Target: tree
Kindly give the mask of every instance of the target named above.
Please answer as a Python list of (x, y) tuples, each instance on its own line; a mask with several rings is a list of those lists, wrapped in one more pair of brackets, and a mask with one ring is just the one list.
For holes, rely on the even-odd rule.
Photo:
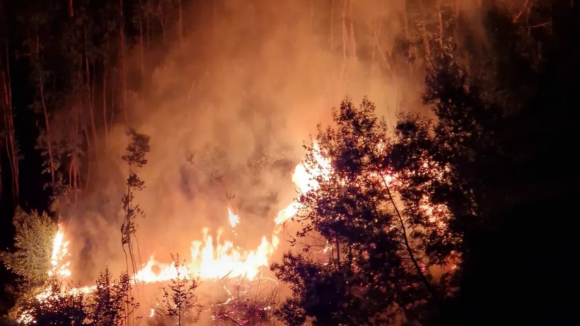
[[(138, 204), (134, 204), (135, 191), (141, 191), (144, 187), (144, 182), (139, 178), (134, 169), (143, 167), (147, 162), (145, 155), (150, 151), (149, 140), (149, 136), (138, 133), (132, 129), (128, 129), (127, 134), (131, 140), (130, 144), (126, 147), (127, 153), (121, 157), (128, 164), (129, 170), (129, 176), (126, 181), (127, 191), (122, 200), (125, 213), (125, 219), (121, 228), (123, 249), (127, 260), (127, 271), (129, 270), (127, 252), (128, 251), (132, 266), (133, 273), (136, 273), (137, 267), (133, 247), (133, 240), (137, 227), (135, 220), (137, 216), (144, 215)], [(126, 246), (127, 251), (124, 250)]]
[(360, 107), (356, 107), (349, 101), (344, 101), (339, 109), (332, 112), (336, 127), (320, 128), (315, 140), (317, 145), (307, 146), (305, 165), (311, 176), (311, 191), (300, 194), (299, 201), (303, 208), (298, 219), (302, 224), (302, 230), (297, 233), (299, 239), (319, 235), (331, 248), (327, 262), (314, 259), (311, 254), (316, 247), (308, 243), (301, 254), (287, 253), (282, 264), (273, 264), (272, 269), (281, 280), (290, 284), (293, 295), (278, 312), (279, 316), (292, 326), (303, 323), (306, 317), (314, 317), (316, 325), (371, 325), (391, 322), (402, 316), (409, 322), (419, 322), (423, 317), (422, 310), (436, 302), (438, 296), (431, 283), (428, 267), (435, 262), (425, 258), (420, 250), (420, 240), (416, 228), (433, 228), (427, 223), (418, 223), (419, 217), (404, 209), (400, 201), (396, 199), (394, 175), (389, 156), (394, 141), (388, 137), (385, 122), (376, 118), (374, 105), (365, 99)]
[(96, 281), (96, 287), (95, 291), (89, 298), (88, 308), (90, 321), (90, 325), (95, 326), (103, 326), (126, 325), (127, 321), (135, 312), (140, 306), (130, 294), (131, 290), (131, 279), (127, 273), (122, 273), (118, 281), (112, 279), (111, 275), (107, 267), (99, 276)]
[(27, 213), (18, 206), (13, 220), (13, 224), (16, 230), (14, 241), (14, 246), (15, 250), (12, 252), (8, 251), (0, 253), (0, 259), (8, 270), (10, 270), (21, 277), (30, 286), (36, 286), (43, 285), (48, 277), (47, 271), (50, 270), (51, 253), (53, 242), (57, 229), (56, 225), (46, 213), (39, 214), (36, 210), (29, 213)]
[(170, 280), (171, 284), (163, 288), (164, 293), (162, 302), (164, 307), (156, 310), (160, 315), (173, 320), (180, 326), (187, 321), (189, 322), (197, 320), (197, 308), (200, 308), (196, 305), (197, 299), (195, 291), (198, 286), (198, 280), (192, 277), (188, 272), (184, 261), (181, 261), (178, 254), (172, 256), (173, 262), (173, 266), (176, 272), (176, 276)]

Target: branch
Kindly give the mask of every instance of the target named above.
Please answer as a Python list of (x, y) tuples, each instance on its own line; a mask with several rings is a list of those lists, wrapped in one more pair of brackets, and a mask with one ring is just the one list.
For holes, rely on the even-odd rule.
[(529, 1), (530, 0), (526, 0), (526, 2), (525, 2), (522, 10), (514, 17), (513, 22), (513, 23), (517, 23), (517, 22), (522, 14), (526, 11)]
[(234, 323), (239, 326), (243, 326), (241, 324), (232, 318), (225, 314), (220, 315), (226, 318)]
[(416, 259), (409, 243), (408, 238), (407, 231), (405, 225), (404, 220), (393, 198), (391, 193), (390, 188), (382, 172), (380, 172), (381, 177), (385, 186), (389, 200), (392, 204), (401, 225), (401, 229), (403, 237), (404, 245), (416, 270), (422, 281), (431, 295), (435, 301), (437, 297), (429, 281), (423, 273)]

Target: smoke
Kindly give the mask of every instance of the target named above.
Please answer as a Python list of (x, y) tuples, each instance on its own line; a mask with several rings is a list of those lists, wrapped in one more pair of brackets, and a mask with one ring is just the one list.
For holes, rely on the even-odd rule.
[[(142, 264), (154, 253), (159, 261), (170, 261), (170, 253), (180, 252), (183, 257), (188, 257), (191, 241), (202, 239), (202, 228), (207, 227), (214, 236), (219, 227), (224, 229), (222, 239), (227, 238), (244, 248), (255, 249), (263, 235), (270, 235), (277, 212), (290, 203), (297, 195), (290, 176), (304, 154), (302, 145), (316, 129), (318, 123), (330, 123), (330, 109), (347, 96), (357, 100), (368, 95), (390, 122), (405, 97), (414, 98), (420, 87), (403, 75), (389, 73), (385, 59), (401, 29), (398, 25), (402, 1), (341, 1), (307, 1), (228, 0), (193, 4), (183, 11), (183, 39), (167, 27), (166, 39), (146, 44), (134, 47), (128, 57), (127, 75), (131, 86), (129, 90), (130, 124), (117, 125), (101, 136), (97, 145), (100, 149), (93, 165), (89, 186), (73, 206), (60, 205), (58, 209), (66, 221), (76, 268), (72, 275), (83, 281), (90, 281), (107, 265), (114, 271), (125, 270), (125, 258), (121, 247), (120, 230), (123, 214), (121, 203), (128, 170), (121, 158), (128, 140), (123, 131), (130, 126), (152, 137), (147, 166), (137, 172), (147, 187), (137, 194), (136, 201), (146, 213), (146, 218), (139, 218), (137, 235)], [(233, 234), (228, 224), (228, 206), (237, 211), (242, 221)], [(174, 20), (169, 26), (176, 29)]]

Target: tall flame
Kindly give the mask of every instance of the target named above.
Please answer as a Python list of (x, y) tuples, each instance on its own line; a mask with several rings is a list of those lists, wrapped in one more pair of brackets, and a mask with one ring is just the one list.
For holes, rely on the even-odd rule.
[(233, 213), (231, 209), (228, 206), (228, 213), (230, 225), (231, 225), (233, 229), (240, 221), (239, 217), (237, 214)]
[(69, 241), (65, 241), (64, 236), (64, 228), (61, 222), (60, 224), (59, 222), (57, 232), (54, 238), (50, 264), (51, 264), (50, 270), (48, 272), (49, 277), (55, 277), (65, 278), (69, 277), (71, 273), (69, 269), (70, 262), (64, 259), (69, 256), (68, 249)]

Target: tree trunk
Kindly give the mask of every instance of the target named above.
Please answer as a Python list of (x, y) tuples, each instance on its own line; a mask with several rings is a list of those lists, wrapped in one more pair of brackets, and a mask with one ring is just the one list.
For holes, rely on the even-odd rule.
[(86, 87), (88, 99), (88, 106), (90, 118), (92, 135), (93, 137), (93, 149), (95, 152), (95, 159), (96, 157), (97, 133), (95, 120), (94, 105), (94, 101), (92, 92), (91, 83), (90, 63), (88, 59), (88, 56), (85, 52), (85, 63), (86, 83)]
[[(107, 149), (109, 145), (109, 140), (107, 114), (107, 86), (108, 70), (107, 63), (108, 65), (107, 58), (108, 54), (105, 51), (105, 56), (103, 60), (103, 66), (102, 89), (102, 102), (103, 120), (105, 143)], [(108, 42), (107, 40), (107, 46)], [(108, 50), (108, 45), (107, 49)]]
[(439, 37), (439, 41), (441, 49), (443, 49), (443, 25), (442, 14), (441, 9), (440, 0), (437, 0), (438, 17), (439, 21), (439, 33), (440, 33)]
[(334, 53), (334, 9), (334, 4), (335, 0), (331, 0), (330, 23), (330, 47), (331, 53)]
[(180, 42), (180, 46), (183, 46), (183, 32), (182, 13), (182, 1), (180, 0), (178, 0), (178, 34)]
[(122, 102), (125, 121), (127, 124), (129, 121), (128, 108), (127, 106), (128, 102), (127, 95), (126, 74), (125, 57), (125, 33), (124, 29), (125, 25), (124, 19), (123, 4), (123, 0), (119, 0), (119, 14), (121, 18), (121, 24), (119, 34), (120, 49), (119, 52), (120, 76)]
[[(49, 121), (47, 108), (44, 93), (44, 87), (42, 75), (43, 72), (41, 68), (39, 68), (39, 73), (38, 78), (41, 103), (43, 112), (46, 132), (46, 137), (47, 149), (49, 157), (49, 165), (52, 185), (54, 185), (55, 181), (54, 161), (53, 157), (52, 146), (51, 142)], [(41, 65), (40, 61), (39, 42), (39, 37), (37, 32), (36, 37), (36, 51), (38, 62), (39, 67)]]
[(419, 0), (420, 10), (421, 15), (422, 31), (423, 41), (425, 49), (426, 57), (426, 61), (429, 61), (430, 57), (431, 57), (429, 41), (427, 35), (425, 20), (423, 9), (422, 0)]
[(143, 21), (142, 23), (143, 16), (139, 21), (139, 33), (140, 53), (140, 73), (141, 91), (143, 91), (145, 77), (144, 76), (144, 42)]
[(6, 145), (8, 157), (12, 174), (12, 191), (14, 204), (17, 204), (19, 193), (19, 176), (18, 153), (16, 152), (14, 123), (13, 116), (11, 79), (10, 72), (10, 62), (9, 58), (8, 45), (5, 43), (5, 53), (6, 57), (4, 61), (5, 67), (5, 71), (2, 71), (2, 80), (4, 92), (4, 97), (5, 107), (4, 111), (5, 115), (6, 132)]
[(68, 9), (69, 17), (73, 17), (74, 16), (73, 1), (74, 0), (69, 0)]

